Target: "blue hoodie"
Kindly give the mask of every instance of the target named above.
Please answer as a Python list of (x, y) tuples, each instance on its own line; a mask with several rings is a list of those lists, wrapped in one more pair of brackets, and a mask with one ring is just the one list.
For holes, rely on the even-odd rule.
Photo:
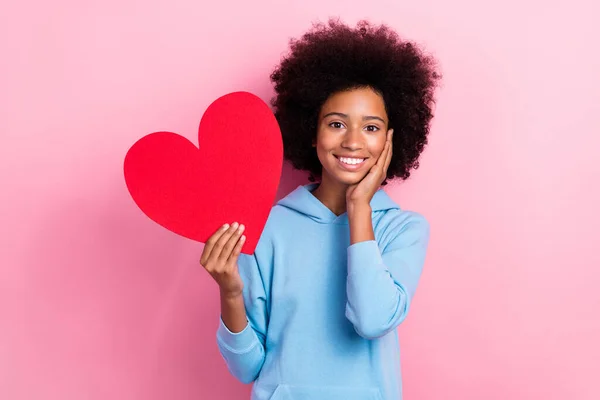
[(229, 331), (221, 319), (217, 331), (217, 344), (231, 374), (244, 383), (254, 382), (251, 400), (399, 400), (402, 396), (399, 343), (396, 329), (406, 316), (420, 278), (429, 237), (429, 224), (420, 214), (403, 210), (381, 189), (376, 192), (371, 202), (375, 240), (351, 244), (347, 213), (337, 216), (312, 194), (317, 183), (300, 186), (273, 206), (254, 255), (241, 254), (238, 260), (239, 270), (244, 283), (243, 295), (249, 323), (243, 331), (236, 333)]

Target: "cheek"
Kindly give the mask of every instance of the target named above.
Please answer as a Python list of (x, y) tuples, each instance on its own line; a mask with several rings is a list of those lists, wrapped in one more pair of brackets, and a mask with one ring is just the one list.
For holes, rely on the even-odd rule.
[(377, 139), (379, 140), (374, 141), (374, 142), (371, 147), (372, 151), (371, 152), (374, 156), (378, 157), (382, 154), (385, 147), (385, 139), (383, 140)]
[(331, 149), (335, 148), (335, 140), (333, 140), (329, 137), (326, 136), (328, 135), (320, 135), (316, 140), (316, 148), (317, 148), (319, 152), (321, 152), (325, 153), (331, 151)]
[(314, 148), (316, 152), (318, 157), (321, 161), (326, 157), (327, 153), (327, 148), (325, 144), (320, 140), (319, 139), (316, 143)]

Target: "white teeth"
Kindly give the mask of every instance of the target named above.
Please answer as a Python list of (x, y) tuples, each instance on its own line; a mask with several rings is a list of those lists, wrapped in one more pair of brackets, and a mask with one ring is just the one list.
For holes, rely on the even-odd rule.
[(347, 164), (354, 165), (362, 163), (365, 159), (351, 158), (339, 157), (339, 160), (344, 163)]

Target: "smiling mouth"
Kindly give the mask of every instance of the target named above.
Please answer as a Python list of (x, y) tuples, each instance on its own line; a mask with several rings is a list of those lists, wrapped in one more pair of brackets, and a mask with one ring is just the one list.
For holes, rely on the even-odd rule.
[(335, 155), (333, 156), (338, 159), (341, 162), (348, 165), (358, 165), (363, 163), (366, 159), (367, 158), (347, 157), (342, 157)]
[(338, 160), (338, 164), (347, 170), (356, 170), (360, 168), (364, 163), (367, 158), (344, 157), (340, 157), (336, 155), (333, 156)]

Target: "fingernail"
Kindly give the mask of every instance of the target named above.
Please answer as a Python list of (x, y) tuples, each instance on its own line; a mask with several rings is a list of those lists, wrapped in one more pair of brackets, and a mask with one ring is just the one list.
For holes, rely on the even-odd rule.
[(246, 240), (246, 236), (244, 235), (241, 236), (241, 241), (245, 241)]
[(224, 224), (223, 227), (225, 229), (229, 228), (229, 224)]
[(242, 232), (245, 228), (245, 227), (242, 223), (239, 227), (239, 231)]
[(237, 229), (238, 225), (238, 223), (236, 222), (233, 223), (233, 228), (236, 229)]

